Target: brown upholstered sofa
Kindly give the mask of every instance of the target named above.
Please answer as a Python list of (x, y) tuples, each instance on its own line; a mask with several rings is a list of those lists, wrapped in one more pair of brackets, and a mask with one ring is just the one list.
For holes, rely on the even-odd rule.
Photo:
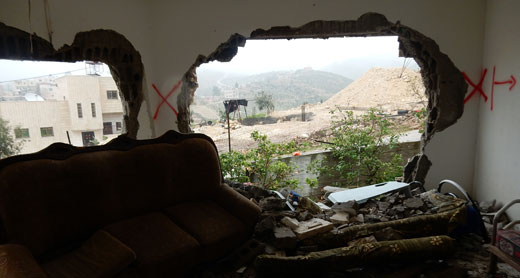
[(214, 143), (209, 137), (199, 134), (182, 135), (171, 130), (157, 139), (138, 141), (120, 137), (106, 145), (83, 148), (57, 143), (38, 153), (11, 157), (0, 161), (0, 277), (182, 277), (195, 267), (221, 258), (243, 243), (251, 234), (260, 212), (257, 206), (221, 182), (221, 174), (217, 152)]

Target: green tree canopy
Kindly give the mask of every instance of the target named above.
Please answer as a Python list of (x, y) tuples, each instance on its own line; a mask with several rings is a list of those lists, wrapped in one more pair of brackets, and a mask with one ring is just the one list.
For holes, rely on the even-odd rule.
[(266, 109), (268, 114), (274, 110), (274, 107), (273, 98), (271, 94), (267, 94), (263, 91), (259, 93), (258, 93), (255, 98), (255, 101), (258, 106), (260, 110), (262, 110)]
[(20, 152), (22, 145), (22, 141), (16, 142), (10, 132), (10, 128), (7, 121), (0, 118), (0, 158), (3, 158), (17, 154)]

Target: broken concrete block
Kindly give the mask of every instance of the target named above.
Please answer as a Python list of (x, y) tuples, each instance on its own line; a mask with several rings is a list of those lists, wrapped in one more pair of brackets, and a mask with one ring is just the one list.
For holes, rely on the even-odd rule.
[(297, 219), (300, 221), (305, 221), (310, 219), (313, 218), (312, 214), (307, 211), (302, 211), (304, 212), (300, 212), (297, 216)]
[(288, 217), (284, 217), (281, 221), (281, 223), (294, 230), (298, 228), (299, 226), (299, 221), (296, 219)]
[(349, 222), (349, 214), (345, 212), (336, 212), (334, 215), (329, 218), (330, 219), (332, 223), (339, 224), (345, 224)]
[(357, 202), (353, 200), (352, 200), (345, 203), (336, 204), (331, 207), (335, 212), (345, 212), (349, 214), (351, 216), (356, 216), (357, 214), (357, 210), (359, 206)]
[(282, 226), (280, 227), (276, 226), (273, 231), (274, 235), (274, 240), (272, 243), (274, 247), (281, 249), (292, 249), (296, 247), (297, 245), (297, 239), (295, 233), (288, 227)]
[(413, 198), (409, 198), (404, 200), (403, 203), (406, 207), (414, 209), (420, 208), (424, 206), (424, 202), (419, 198), (415, 198), (415, 197)]
[(320, 202), (315, 203), (324, 211), (332, 210), (330, 209), (332, 208)]
[(381, 211), (386, 212), (390, 206), (390, 203), (388, 202), (378, 202), (377, 205), (378, 205), (378, 209)]
[(310, 199), (307, 197), (303, 197), (299, 198), (299, 205), (298, 203), (299, 208), (306, 210), (313, 214), (323, 213), (321, 212), (323, 212), (321, 208), (315, 203)]
[(278, 226), (274, 228), (273, 233), (274, 231), (274, 236), (276, 239), (280, 239), (295, 238), (296, 236), (292, 230), (288, 227), (282, 226)]
[(259, 202), (259, 206), (260, 206), (262, 210), (267, 211), (278, 210), (282, 210), (284, 209), (286, 205), (286, 201), (285, 199), (281, 199), (277, 197), (268, 197), (263, 199)]
[(294, 231), (297, 237), (301, 240), (312, 237), (312, 236), (323, 233), (327, 232), (333, 229), (333, 224), (330, 222), (318, 218), (314, 218), (312, 219), (304, 222), (300, 222), (300, 223), (299, 227), (295, 230)]
[(270, 216), (268, 216), (263, 219), (256, 224), (254, 234), (259, 237), (261, 237), (265, 236), (269, 234), (269, 231), (271, 231), (274, 229), (276, 221), (274, 217)]

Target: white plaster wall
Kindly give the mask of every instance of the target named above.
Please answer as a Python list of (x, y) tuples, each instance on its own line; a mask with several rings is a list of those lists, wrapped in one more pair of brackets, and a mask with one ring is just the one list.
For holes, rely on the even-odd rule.
[[(99, 97), (101, 104), (101, 109), (103, 113), (123, 113), (122, 101), (119, 95), (119, 90), (112, 77), (98, 77), (99, 87)], [(117, 99), (108, 99), (107, 94), (107, 90), (114, 90), (118, 91), (118, 95)]]
[[(145, 107), (141, 107), (139, 138), (154, 137), (169, 129), (177, 129), (176, 119), (172, 111), (165, 104), (160, 111), (158, 119), (154, 121), (150, 119), (160, 100), (151, 87), (155, 83), (163, 94), (167, 93), (193, 63), (199, 54), (208, 55), (222, 42), (226, 41), (232, 33), (239, 33), (247, 37), (254, 29), (286, 25), (296, 27), (314, 20), (353, 20), (367, 12), (383, 13), (392, 22), (398, 21), (419, 31), (436, 41), (440, 46), (441, 51), (450, 56), (459, 69), (477, 76), (482, 64), (482, 49), (484, 22), (485, 0), (427, 0), (423, 1), (407, 0), (392, 1), (376, 0), (339, 0), (317, 1), (307, 0), (267, 1), (178, 1), (98, 0), (86, 1), (52, 0), (50, 6), (52, 24), (54, 28), (54, 44), (56, 48), (66, 43), (70, 44), (75, 33), (100, 28), (115, 30), (129, 39), (141, 54), (145, 69)], [(471, 190), (473, 171), (473, 165), (478, 101), (468, 103), (464, 118), (455, 126), (436, 136), (427, 150), (434, 165), (427, 180), (432, 184), (446, 178), (456, 180)], [(3, 0), (0, 12), (0, 21), (12, 26), (29, 31), (27, 16), (27, 1)], [(42, 37), (47, 38), (41, 1), (32, 1), (32, 30)], [(175, 94), (168, 100), (175, 106), (177, 98)]]
[[(55, 142), (68, 143), (66, 132), (70, 129), (70, 118), (69, 107), (65, 101), (47, 101), (35, 102), (21, 101), (19, 102), (0, 102), (0, 118), (4, 119), (9, 121), (9, 126), (13, 129), (17, 127), (29, 129), (29, 138), (23, 140), (21, 154), (35, 152), (40, 150)], [(54, 136), (42, 137), (40, 127), (53, 127)], [(13, 135), (14, 137), (14, 131), (12, 130)]]
[[(520, 147), (518, 143), (520, 139), (520, 115), (519, 111), (520, 103), (520, 87), (518, 83), (510, 92), (509, 85), (495, 85), (493, 111), (491, 111), (490, 99), (487, 103), (481, 101), (479, 106), (480, 112), (478, 131), (477, 157), (475, 167), (475, 188), (476, 198), (480, 200), (487, 200), (496, 199), (500, 202), (504, 203), (520, 198)], [(520, 8), (520, 2), (513, 0), (487, 1), (485, 36), (485, 43), (483, 67), (489, 70), (483, 87), (486, 94), (491, 95), (493, 67), (496, 66), (496, 81), (503, 81), (509, 79), (511, 74), (520, 82), (520, 58), (517, 53), (520, 48), (520, 31), (517, 27), (520, 23), (518, 15)], [(516, 207), (512, 212), (513, 218), (520, 219), (520, 208)]]
[[(62, 90), (61, 84), (62, 84), (61, 80), (65, 80), (67, 84), (65, 88), (68, 92), (67, 99), (70, 111), (71, 127), (72, 130), (91, 130), (98, 129), (102, 125), (100, 93), (100, 79), (96, 76), (64, 76), (57, 79), (59, 89)], [(82, 116), (83, 117), (79, 118), (77, 104), (81, 104)], [(94, 103), (96, 112), (94, 117), (91, 107), (91, 103)]]

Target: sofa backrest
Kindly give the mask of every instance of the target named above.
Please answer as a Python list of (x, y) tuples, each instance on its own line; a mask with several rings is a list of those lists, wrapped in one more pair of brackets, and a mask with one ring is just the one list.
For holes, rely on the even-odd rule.
[[(60, 154), (60, 159), (50, 158), (47, 149), (39, 153), (11, 158), (0, 165), (0, 216), (3, 242), (23, 244), (31, 250), (36, 257), (48, 251), (87, 237), (99, 228), (116, 221), (163, 208), (180, 202), (194, 199), (209, 198), (221, 184), (221, 174), (217, 152), (212, 140), (202, 135), (177, 135), (173, 136), (164, 136), (154, 140), (134, 141), (128, 146), (122, 148), (114, 143), (107, 146), (91, 148), (71, 148), (72, 155)], [(122, 142), (126, 144), (130, 141), (126, 139)]]

